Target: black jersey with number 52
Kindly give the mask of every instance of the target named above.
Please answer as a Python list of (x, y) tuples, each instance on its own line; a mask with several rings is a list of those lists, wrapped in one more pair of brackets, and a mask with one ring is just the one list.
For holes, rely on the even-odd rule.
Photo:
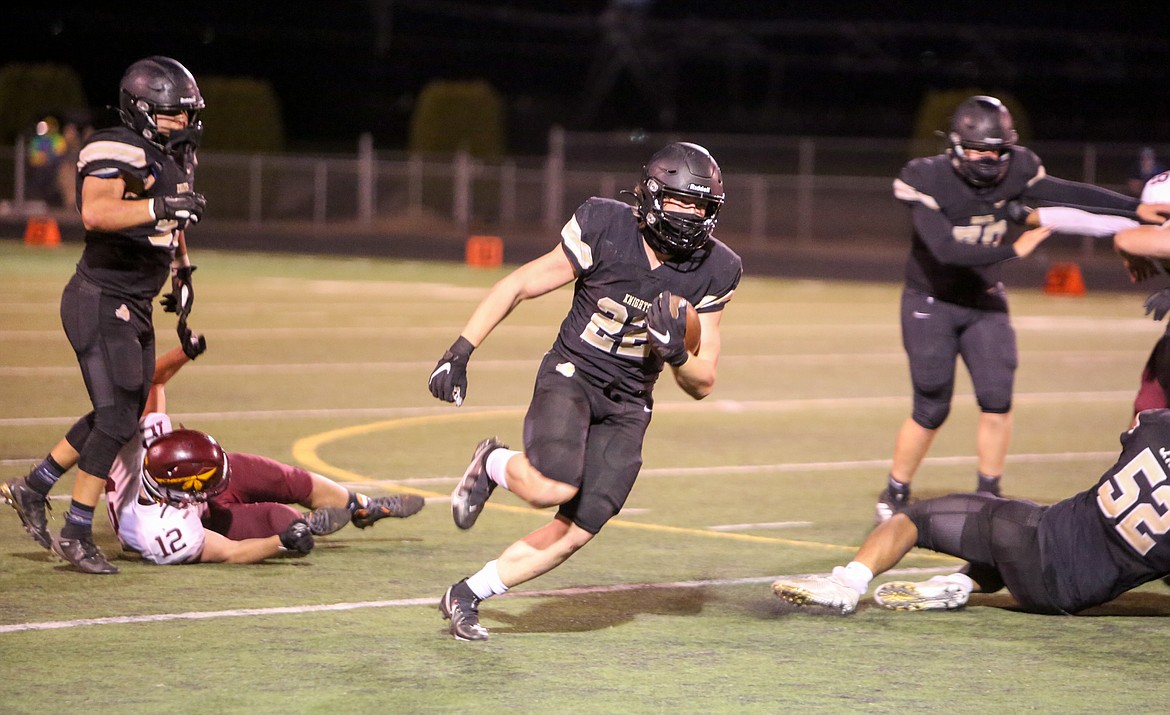
[(1046, 580), (1050, 593), (1063, 610), (1072, 613), (1094, 604), (1104, 603), (1137, 586), (1170, 573), (1170, 410), (1160, 409), (1139, 412), (1137, 425), (1120, 437), (1123, 448), (1118, 460), (1093, 487), (1047, 509), (1039, 526)]
[(571, 309), (561, 325), (554, 349), (572, 361), (574, 367), (595, 383), (609, 385), (629, 393), (650, 392), (663, 366), (649, 346), (645, 315), (653, 300), (664, 290), (686, 298), (699, 313), (719, 311), (733, 297), (743, 271), (740, 257), (716, 238), (684, 263), (666, 262), (652, 270), (637, 221), (628, 203), (595, 197), (582, 204), (562, 230), (562, 247), (577, 273)]

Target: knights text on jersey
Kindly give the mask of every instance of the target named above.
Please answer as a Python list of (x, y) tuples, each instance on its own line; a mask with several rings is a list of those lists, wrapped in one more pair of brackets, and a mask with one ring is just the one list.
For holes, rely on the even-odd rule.
[(1046, 582), (1050, 593), (1062, 609), (1071, 613), (1108, 601), (1137, 586), (1170, 573), (1170, 515), (1165, 506), (1170, 500), (1170, 410), (1159, 409), (1138, 413), (1138, 424), (1121, 437), (1123, 448), (1118, 460), (1093, 487), (1049, 508), (1039, 526)]
[[(108, 293), (127, 297), (152, 299), (159, 291), (167, 278), (177, 239), (178, 225), (174, 220), (160, 220), (154, 223), (135, 226), (116, 232), (86, 231), (84, 250), (77, 270), (82, 276)], [(125, 182), (128, 197), (148, 198), (192, 191), (190, 173), (161, 148), (124, 127), (98, 130), (88, 138), (80, 150), (76, 186), (76, 199), (80, 208), (82, 200), (81, 187), (87, 177), (110, 178), (121, 177)]]
[[(915, 159), (906, 165), (894, 183), (895, 197), (910, 206), (937, 212), (945, 221), (935, 222), (939, 228), (930, 235), (921, 235), (916, 222), (911, 252), (906, 268), (906, 286), (951, 302), (980, 308), (986, 300), (984, 293), (998, 284), (1001, 262), (1015, 256), (1014, 252), (1004, 240), (1012, 229), (1007, 208), (1008, 201), (1019, 198), (1031, 185), (1045, 178), (1045, 171), (1038, 157), (1025, 147), (1015, 147), (1005, 178), (994, 186), (982, 188), (972, 186), (957, 174), (947, 154)], [(949, 262), (940, 255), (950, 255), (955, 258)]]
[(195, 508), (182, 509), (158, 504), (144, 497), (141, 484), (141, 472), (146, 446), (156, 438), (171, 431), (172, 427), (167, 415), (160, 413), (149, 413), (140, 420), (140, 433), (138, 438), (131, 439), (120, 451), (111, 468), (107, 482), (107, 508), (112, 525), (124, 548), (137, 552), (146, 561), (162, 565), (181, 564), (197, 561), (203, 549), (204, 531), (199, 510)]
[(740, 257), (716, 238), (686, 263), (665, 263), (651, 270), (636, 219), (628, 203), (595, 197), (582, 204), (562, 230), (562, 247), (577, 275), (572, 305), (560, 328), (554, 348), (572, 361), (575, 367), (596, 383), (617, 386), (630, 393), (651, 390), (663, 365), (650, 348), (645, 316), (652, 302), (664, 289), (687, 299), (699, 313), (721, 311), (736, 290), (743, 270)]

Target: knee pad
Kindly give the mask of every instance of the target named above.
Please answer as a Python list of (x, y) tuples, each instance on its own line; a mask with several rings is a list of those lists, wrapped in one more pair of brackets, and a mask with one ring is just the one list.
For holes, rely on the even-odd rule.
[(123, 444), (133, 437), (138, 430), (138, 426), (140, 413), (135, 402), (131, 400), (119, 400), (116, 404), (96, 408), (93, 428), (95, 433), (103, 433)]
[(122, 404), (99, 407), (96, 411), (92, 427), (81, 450), (78, 464), (78, 468), (92, 475), (103, 478), (107, 477), (111, 466), (123, 446), (134, 437), (137, 430), (138, 420), (132, 404)]
[(926, 429), (936, 430), (943, 424), (949, 415), (950, 407), (950, 402), (924, 396), (916, 393), (914, 397), (912, 417), (917, 424)]
[(1012, 404), (1013, 380), (1010, 371), (987, 379), (976, 380), (974, 385), (977, 404), (984, 413), (1003, 414), (1010, 412)]
[(76, 451), (80, 453), (93, 429), (96, 417), (96, 413), (91, 411), (76, 422), (67, 433), (65, 437), (68, 444)]
[(977, 395), (976, 398), (978, 406), (982, 412), (993, 414), (1006, 414), (1011, 411), (1012, 403), (1012, 397), (1010, 393), (1002, 394), (993, 394), (986, 395)]

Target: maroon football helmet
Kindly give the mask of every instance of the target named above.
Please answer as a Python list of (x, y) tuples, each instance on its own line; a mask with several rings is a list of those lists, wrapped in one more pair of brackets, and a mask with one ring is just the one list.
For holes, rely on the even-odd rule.
[(198, 502), (204, 502), (226, 489), (230, 476), (230, 469), (226, 453), (214, 438), (197, 430), (179, 429), (159, 437), (147, 447), (143, 462), (142, 480), (144, 491), (159, 503), (182, 507)]

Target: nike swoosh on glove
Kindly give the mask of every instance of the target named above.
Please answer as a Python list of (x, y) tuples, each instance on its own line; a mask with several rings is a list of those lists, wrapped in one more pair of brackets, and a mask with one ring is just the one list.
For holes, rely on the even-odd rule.
[(467, 380), (466, 369), (468, 360), (475, 347), (461, 335), (438, 361), (428, 380), (428, 387), (433, 396), (441, 400), (461, 405), (466, 396), (467, 388)]
[(686, 309), (687, 303), (685, 299), (679, 301), (676, 315), (671, 308), (671, 292), (664, 291), (656, 297), (646, 315), (647, 326), (652, 350), (665, 362), (677, 367), (686, 362), (688, 355), (685, 345), (686, 321)]

